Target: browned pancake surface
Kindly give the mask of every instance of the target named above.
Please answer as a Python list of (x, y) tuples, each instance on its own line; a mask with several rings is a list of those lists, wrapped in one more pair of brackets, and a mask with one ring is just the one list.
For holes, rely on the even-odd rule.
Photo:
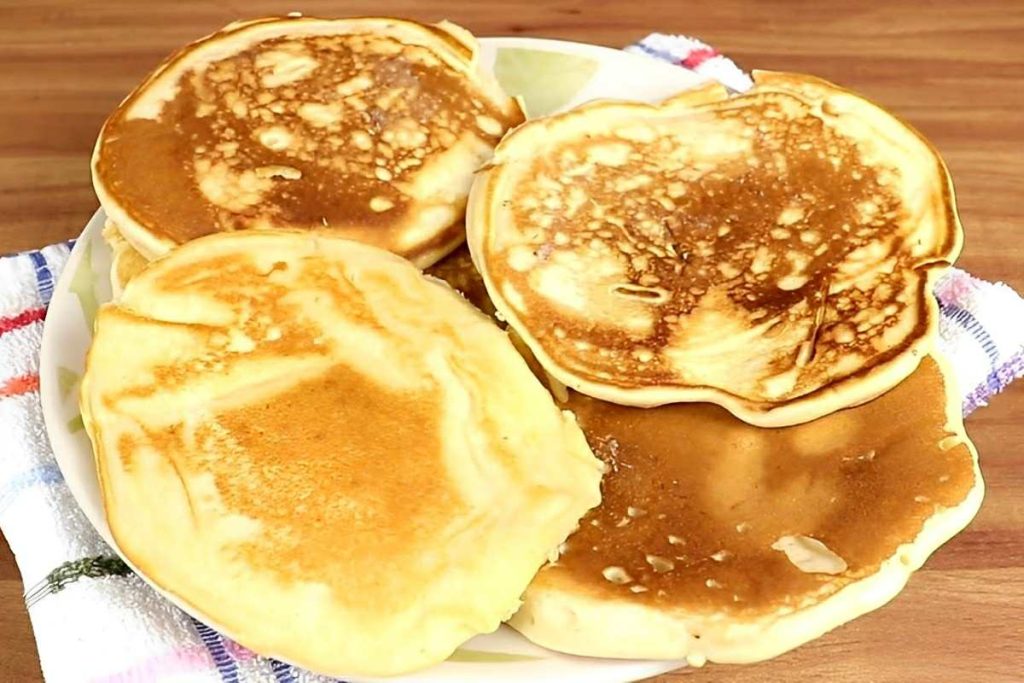
[[(587, 515), (556, 565), (543, 569), (534, 585), (569, 585), (598, 596), (632, 600), (671, 609), (730, 613), (761, 612), (799, 605), (876, 571), (903, 544), (912, 541), (937, 508), (957, 506), (974, 485), (973, 459), (968, 445), (946, 430), (946, 403), (940, 367), (929, 357), (908, 380), (875, 401), (803, 425), (776, 429), (750, 427), (715, 405), (692, 404), (640, 409), (613, 405), (573, 393), (568, 406), (576, 414), (594, 450), (610, 466), (603, 483), (603, 503)], [(840, 575), (804, 573), (772, 546), (782, 536), (806, 536), (820, 541), (849, 565)], [(629, 580), (614, 583), (603, 575), (609, 567), (620, 567)]]
[[(427, 167), (431, 158), (469, 133), (493, 144), (513, 119), (466, 84), (466, 76), (455, 71), (427, 48), (405, 44), (385, 35), (358, 34), (291, 36), (268, 39), (181, 77), (176, 94), (164, 104), (157, 119), (130, 117), (138, 92), (126, 101), (107, 122), (95, 169), (102, 183), (137, 223), (154, 233), (179, 244), (211, 232), (271, 226), (343, 230), (349, 237), (399, 251), (401, 221), (411, 202), (402, 189)], [(457, 225), (428, 243), (416, 245), (417, 253), (439, 248), (457, 238)]]
[(573, 529), (584, 512), (599, 502), (602, 467), (572, 416), (557, 407), (501, 331), (448, 288), (428, 279), (405, 259), (361, 243), (297, 231), (255, 230), (212, 235), (191, 241), (156, 260), (129, 283), (119, 300), (100, 309), (80, 396), (112, 535), (133, 566), (201, 618), (248, 647), (336, 677), (396, 675), (441, 662), (467, 638), (494, 630), (515, 608), (536, 571)]
[[(738, 121), (749, 132), (750, 152), (690, 166), (674, 166), (664, 163), (674, 143), (668, 136), (651, 143), (630, 142), (627, 174), (618, 165), (586, 164), (589, 148), (624, 149), (622, 137), (596, 136), (551, 148), (534, 160), (512, 208), (518, 224), (545, 225), (549, 238), (537, 246), (537, 258), (555, 261), (561, 253), (612, 254), (626, 266), (624, 279), (612, 292), (624, 300), (657, 303), (657, 315), (645, 332), (587, 325), (587, 315), (568, 320), (559, 305), (538, 297), (529, 300), (530, 317), (560, 321), (548, 334), (571, 339), (587, 339), (591, 346), (559, 348), (567, 364), (596, 375), (608, 370), (608, 356), (613, 356), (624, 385), (676, 381), (677, 370), (660, 362), (657, 351), (671, 345), (681, 320), (691, 315), (710, 291), (720, 292), (753, 325), (772, 318), (786, 324), (823, 313), (828, 322), (815, 338), (815, 361), (826, 367), (839, 352), (874, 351), (873, 345), (906, 304), (897, 297), (906, 284), (904, 271), (914, 260), (899, 241), (887, 239), (905, 213), (876, 168), (864, 165), (853, 143), (827, 128), (809, 111), (794, 116), (777, 101), (793, 99), (777, 94), (716, 114), (725, 122), (706, 125), (694, 114), (693, 135), (707, 134), (712, 127)], [(869, 291), (854, 289), (824, 300), (837, 268), (854, 251), (878, 242), (882, 245), (874, 256), (880, 260), (897, 257), (896, 267)], [(520, 291), (530, 291), (530, 272), (507, 268), (501, 274)], [(579, 210), (563, 196), (565, 178), (573, 178), (572, 194), (586, 198)], [(791, 369), (794, 357), (782, 356), (771, 360), (772, 373)]]
[(713, 401), (753, 424), (776, 427), (804, 422), (869, 399), (893, 387), (914, 369), (935, 329), (936, 311), (928, 289), (937, 272), (954, 259), (961, 240), (948, 175), (938, 155), (918, 133), (866, 99), (810, 76), (760, 73), (751, 92), (728, 98), (719, 85), (683, 94), (660, 105), (601, 102), (523, 125), (501, 141), (492, 164), (476, 183), (468, 220), (470, 247), (496, 305), (552, 374), (583, 393), (622, 404), (648, 406), (683, 401)]

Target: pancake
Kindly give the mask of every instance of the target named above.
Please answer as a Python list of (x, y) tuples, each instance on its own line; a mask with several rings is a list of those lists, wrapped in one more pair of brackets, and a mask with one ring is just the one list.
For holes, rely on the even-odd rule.
[(467, 216), (469, 246), (495, 306), (555, 377), (583, 394), (626, 405), (645, 406), (694, 401), (715, 402), (750, 424), (775, 427), (801, 423), (874, 398), (907, 378), (930, 347), (939, 317), (930, 286), (959, 253), (962, 237), (948, 172), (938, 154), (916, 131), (862, 97), (810, 76), (757, 71), (753, 90), (733, 98), (718, 84), (683, 93), (659, 105), (602, 101), (520, 126), (500, 143), (493, 161), (474, 183)]
[[(468, 249), (463, 244), (436, 263), (425, 269), (426, 274), (441, 280), (464, 295), (467, 300), (487, 315), (493, 316), (495, 309), (488, 296), (483, 281), (475, 267)], [(108, 220), (105, 224), (101, 234), (113, 253), (113, 262), (110, 276), (115, 297), (119, 295), (128, 282), (148, 265), (148, 261), (123, 238), (115, 225)]]
[(113, 299), (119, 298), (125, 286), (148, 265), (148, 261), (126, 241), (113, 223), (107, 220), (104, 225), (102, 232), (103, 239), (111, 249), (112, 259), (110, 270), (110, 277)]
[[(753, 427), (712, 404), (679, 404), (645, 409), (621, 406), (567, 391), (564, 405), (575, 412), (591, 445), (607, 464), (601, 505), (590, 512), (565, 544), (557, 561), (541, 570), (526, 593), (524, 605), (509, 623), (539, 645), (573, 654), (605, 657), (687, 659), (692, 663), (758, 661), (779, 655), (891, 600), (934, 550), (968, 524), (980, 506), (984, 490), (975, 450), (964, 430), (951, 373), (940, 357), (930, 356), (898, 387), (871, 402), (801, 425), (775, 429)], [(482, 278), (467, 266), (470, 254), (462, 247), (439, 264), (455, 286), (480, 310), (492, 310)], [(523, 344), (521, 348), (538, 378), (551, 380)]]
[(619, 406), (573, 393), (569, 402), (594, 449), (607, 463), (601, 506), (591, 511), (563, 547), (561, 557), (538, 573), (510, 624), (538, 645), (567, 653), (606, 657), (684, 659), (697, 666), (706, 661), (744, 663), (775, 657), (891, 600), (932, 552), (968, 524), (980, 506), (984, 491), (976, 453), (963, 428), (958, 396), (937, 359), (928, 356), (908, 379), (876, 400), (802, 425), (775, 429), (754, 428), (711, 404), (678, 404), (650, 409)]
[[(442, 280), (462, 294), (470, 303), (505, 327), (504, 321), (496, 310), (488, 295), (485, 285), (473, 262), (469, 251), (464, 244), (437, 264), (425, 271), (428, 275)], [(556, 400), (562, 402), (568, 399), (567, 387), (539, 365), (529, 348), (514, 329), (507, 329), (510, 339), (527, 362), (534, 373), (548, 388)]]
[(81, 389), (83, 419), (94, 448), (107, 519), (117, 545), (134, 566), (206, 622), (262, 654), (334, 676), (396, 675), (442, 661), (470, 636), (492, 631), (519, 606), (521, 595), (537, 570), (599, 500), (603, 464), (594, 457), (572, 415), (557, 408), (502, 331), (446, 285), (426, 277), (404, 259), (369, 245), (304, 232), (267, 230), (224, 233), (193, 240), (156, 261), (129, 282), (117, 303), (101, 307)]
[(487, 159), (506, 130), (524, 119), (519, 107), (479, 65), (476, 40), (464, 29), (446, 22), (432, 26), (387, 17), (331, 20), (287, 16), (237, 23), (185, 47), (163, 62), (109, 117), (99, 135), (92, 160), (94, 188), (105, 211), (134, 249), (150, 260), (189, 240), (214, 232), (273, 227), (323, 231), (388, 249), (425, 268), (464, 241), (463, 215), (473, 172)]
[(460, 293), (472, 304), (482, 312), (493, 317), (495, 313), (495, 308), (488, 295), (482, 279), (473, 263), (469, 250), (466, 246), (462, 245), (439, 262), (423, 271), (428, 275), (443, 281)]

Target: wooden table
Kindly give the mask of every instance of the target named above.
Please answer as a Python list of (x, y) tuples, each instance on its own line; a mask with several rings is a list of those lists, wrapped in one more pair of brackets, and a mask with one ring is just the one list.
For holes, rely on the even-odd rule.
[[(208, 3), (173, 0), (105, 2), (50, 0), (25, 3), (1, 0), (0, 33), (0, 254), (75, 236), (98, 205), (90, 189), (88, 161), (94, 137), (105, 115), (162, 56), (181, 44), (237, 18), (298, 8), (312, 15), (392, 13), (431, 21), (449, 17), (481, 35), (534, 35), (621, 46), (653, 30), (696, 34), (745, 66), (814, 73), (863, 92), (905, 117), (933, 140), (948, 162), (956, 182), (968, 242), (960, 264), (978, 275), (1006, 281), (1024, 292), (1024, 3), (999, 1), (767, 2), (732, 0), (625, 0), (481, 2), (430, 0)], [(981, 513), (968, 530), (939, 551), (892, 604), (774, 661), (750, 667), (710, 666), (692, 675), (694, 681), (1017, 681), (1024, 676), (1024, 390), (1023, 381), (967, 421), (982, 457), (989, 493)], [(41, 677), (16, 566), (5, 544), (0, 544), (0, 679), (29, 683)]]

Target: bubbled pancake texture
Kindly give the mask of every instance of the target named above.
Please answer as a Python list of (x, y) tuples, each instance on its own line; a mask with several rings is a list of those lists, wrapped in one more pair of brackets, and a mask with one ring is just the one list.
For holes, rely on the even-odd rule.
[(647, 405), (683, 400), (714, 400), (759, 424), (757, 414), (833, 387), (850, 390), (847, 403), (812, 406), (793, 423), (875, 396), (908, 375), (916, 360), (905, 362), (901, 371), (874, 383), (858, 379), (875, 368), (907, 359), (931, 332), (932, 311), (926, 288), (930, 270), (952, 258), (959, 227), (951, 213), (947, 176), (940, 160), (917, 134), (868, 103), (824, 83), (806, 92), (761, 85), (748, 95), (696, 105), (671, 101), (659, 108), (640, 105), (598, 104), (522, 127), (505, 139), (478, 192), (480, 208), (470, 213), (470, 242), (497, 305), (559, 379), (589, 394), (623, 403)]
[[(427, 173), (446, 175), (445, 165), (452, 165), (455, 176), (467, 176), (480, 162), (478, 155), (492, 147), (513, 119), (484, 95), (468, 72), (456, 70), (439, 56), (440, 47), (405, 44), (399, 37), (367, 28), (365, 33), (270, 37), (209, 62), (204, 61), (175, 76), (177, 90), (153, 118), (140, 115), (167, 85), (159, 77), (132, 95), (109, 119), (102, 134), (95, 172), (107, 195), (144, 230), (169, 243), (182, 243), (209, 232), (268, 227), (327, 229), (400, 253), (420, 262), (461, 239), (460, 218), (469, 182), (455, 180), (442, 197), (422, 197), (416, 188)], [(206, 43), (228, 46), (250, 28), (211, 37)], [(436, 211), (441, 205), (447, 212), (423, 218), (423, 211)], [(438, 224), (425, 232), (417, 228), (416, 222)], [(181, 59), (205, 43), (184, 50)]]

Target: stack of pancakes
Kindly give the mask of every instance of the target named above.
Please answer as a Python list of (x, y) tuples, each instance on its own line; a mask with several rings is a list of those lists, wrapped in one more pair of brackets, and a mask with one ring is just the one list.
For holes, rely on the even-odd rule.
[(116, 301), (101, 308), (80, 396), (112, 533), (126, 557), (162, 588), (219, 628), (259, 652), (333, 675), (393, 675), (441, 662), (466, 639), (507, 622), (541, 646), (578, 655), (748, 662), (775, 656), (890, 600), (931, 552), (966, 525), (981, 504), (982, 482), (949, 373), (934, 347), (937, 311), (929, 289), (962, 242), (947, 170), (921, 135), (865, 99), (807, 75), (758, 73), (754, 90), (733, 98), (714, 85), (653, 105), (602, 101), (521, 125), (521, 109), (478, 64), (475, 38), (456, 26), (373, 18), (325, 20), (290, 17), (238, 23), (183, 49), (160, 66), (108, 119), (93, 158), (94, 184), (108, 217)]
[(933, 550), (968, 524), (980, 505), (983, 489), (975, 452), (963, 429), (958, 394), (935, 348), (938, 312), (930, 287), (959, 251), (962, 238), (947, 170), (931, 146), (915, 131), (875, 105), (827, 82), (796, 74), (754, 73), (755, 88), (735, 98), (714, 84), (655, 105), (602, 101), (522, 126), (505, 138), (473, 187), (467, 224), (469, 249), (481, 279), (471, 297), (487, 297), (553, 382), (566, 386), (564, 405), (574, 411), (593, 449), (607, 463), (601, 506), (589, 512), (560, 555), (535, 578), (511, 624), (540, 645), (574, 654), (748, 662), (775, 656), (890, 600)]

